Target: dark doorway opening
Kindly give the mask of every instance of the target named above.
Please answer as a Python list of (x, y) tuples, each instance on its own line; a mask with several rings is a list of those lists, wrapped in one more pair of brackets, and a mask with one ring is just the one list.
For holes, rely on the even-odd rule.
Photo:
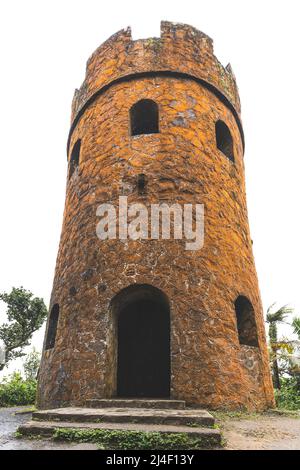
[(156, 295), (151, 295), (151, 285), (150, 291), (141, 285), (140, 295), (135, 289), (133, 298), (125, 303), (119, 311), (117, 321), (118, 343), (117, 372), (117, 396), (122, 397), (146, 397), (167, 398), (170, 394), (170, 322), (169, 307), (165, 300)]

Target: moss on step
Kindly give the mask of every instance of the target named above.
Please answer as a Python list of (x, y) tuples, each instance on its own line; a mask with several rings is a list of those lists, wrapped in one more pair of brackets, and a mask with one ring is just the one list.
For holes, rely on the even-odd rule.
[(76, 442), (84, 442), (97, 443), (101, 448), (108, 449), (120, 449), (125, 450), (138, 449), (161, 450), (159, 449), (176, 450), (189, 450), (209, 448), (219, 445), (218, 441), (218, 437), (214, 436), (208, 437), (191, 437), (184, 433), (167, 433), (117, 430), (82, 430), (70, 428), (58, 428), (54, 430), (53, 439)]
[(15, 411), (14, 414), (17, 415), (28, 414), (32, 413), (36, 411), (36, 407), (34, 405), (27, 408), (23, 408), (25, 409)]

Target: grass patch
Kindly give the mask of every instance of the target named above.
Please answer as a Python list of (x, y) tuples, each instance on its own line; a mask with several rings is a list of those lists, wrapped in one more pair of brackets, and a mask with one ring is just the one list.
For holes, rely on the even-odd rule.
[(34, 406), (29, 406), (31, 407), (20, 409), (22, 410), (15, 411), (14, 415), (19, 415), (31, 413), (35, 411), (36, 411), (36, 407), (33, 405)]
[(233, 419), (237, 420), (248, 419), (248, 420), (253, 419), (251, 420), (256, 419), (260, 417), (261, 413), (242, 411), (225, 411), (222, 410), (218, 411), (210, 411), (211, 414), (219, 421), (225, 421)]
[(287, 417), (299, 419), (300, 417), (300, 410), (293, 410), (281, 408), (278, 408), (274, 409), (265, 410), (264, 415), (271, 416)]
[(176, 433), (164, 434), (155, 432), (130, 431), (97, 429), (93, 430), (86, 430), (59, 428), (55, 430), (53, 437), (55, 440), (59, 440), (84, 443), (96, 443), (100, 448), (105, 449), (136, 450), (193, 450), (207, 448), (217, 444), (210, 439), (189, 437), (186, 433)]
[(268, 416), (286, 417), (295, 418), (300, 418), (300, 410), (294, 410), (279, 408), (273, 408), (275, 409), (270, 409), (260, 412), (254, 412), (252, 413), (244, 411), (211, 411), (211, 412), (218, 422), (218, 423), (222, 424), (222, 422), (233, 420), (254, 420)]
[(18, 431), (18, 430), (14, 433), (14, 437), (18, 439), (22, 439), (25, 438), (29, 440), (43, 440), (47, 439), (42, 435), (38, 434), (33, 434), (25, 435)]

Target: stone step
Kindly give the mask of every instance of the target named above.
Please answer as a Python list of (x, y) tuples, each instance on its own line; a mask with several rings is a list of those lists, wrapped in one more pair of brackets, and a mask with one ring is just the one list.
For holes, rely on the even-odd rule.
[(77, 422), (83, 423), (88, 422), (132, 423), (177, 425), (175, 426), (184, 425), (213, 426), (215, 421), (213, 416), (205, 410), (195, 409), (174, 410), (172, 409), (156, 409), (134, 408), (80, 408), (71, 407), (48, 410), (35, 411), (32, 416), (34, 421), (54, 421)]
[(163, 409), (185, 409), (185, 401), (181, 400), (157, 399), (126, 399), (114, 398), (112, 399), (93, 399), (87, 400), (86, 405), (87, 407), (92, 408), (138, 408)]
[(221, 445), (221, 434), (219, 430), (205, 427), (197, 427), (165, 425), (151, 424), (125, 423), (87, 423), (47, 421), (30, 421), (19, 426), (18, 431), (21, 434), (25, 437), (37, 435), (39, 436), (52, 437), (55, 430), (61, 428), (66, 429), (89, 430), (134, 431), (153, 432), (167, 434), (185, 433), (188, 437), (192, 438), (199, 439), (201, 444), (201, 448), (218, 447)]

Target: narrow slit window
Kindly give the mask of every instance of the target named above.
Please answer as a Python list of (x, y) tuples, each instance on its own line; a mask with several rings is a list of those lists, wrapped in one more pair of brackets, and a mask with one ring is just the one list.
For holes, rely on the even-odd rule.
[(137, 135), (159, 133), (159, 117), (158, 106), (153, 100), (145, 99), (139, 101), (132, 106), (130, 110), (130, 114), (131, 134), (133, 136)]
[(253, 307), (251, 303), (247, 298), (243, 296), (239, 296), (235, 302), (235, 309), (239, 342), (241, 345), (245, 345), (258, 347), (257, 326), (256, 327), (255, 315)]
[(137, 184), (138, 194), (142, 195), (146, 193), (146, 188), (147, 182), (145, 174), (139, 174), (137, 178)]
[(80, 155), (81, 143), (81, 139), (78, 139), (74, 145), (72, 150), (70, 158), (69, 171), (69, 179), (71, 178), (75, 170), (79, 165)]
[(46, 343), (46, 350), (54, 348), (57, 330), (58, 321), (59, 317), (59, 306), (58, 304), (54, 304), (51, 310), (47, 334)]
[(232, 137), (231, 133), (228, 127), (223, 121), (219, 120), (220, 121), (217, 121), (215, 126), (217, 147), (227, 158), (233, 162), (234, 162), (233, 140)]

